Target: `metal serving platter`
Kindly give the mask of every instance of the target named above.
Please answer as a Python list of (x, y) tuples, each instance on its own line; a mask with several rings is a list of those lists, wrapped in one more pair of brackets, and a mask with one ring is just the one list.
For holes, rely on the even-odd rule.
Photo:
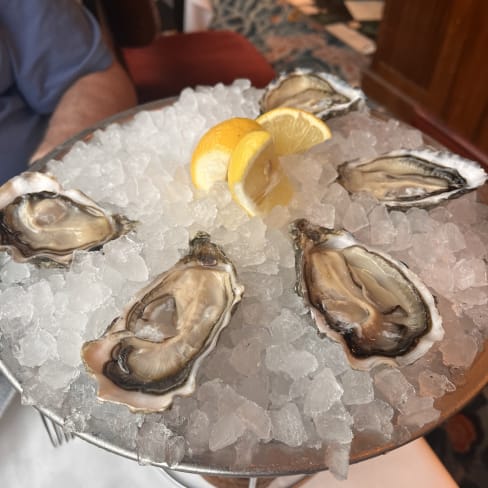
[[(325, 449), (299, 448), (292, 448), (273, 441), (266, 444), (260, 444), (251, 464), (243, 466), (237, 466), (232, 455), (225, 449), (183, 459), (180, 463), (171, 466), (171, 469), (194, 473), (238, 477), (276, 476), (314, 473), (328, 468), (325, 462)], [(486, 341), (484, 349), (478, 355), (470, 368), (465, 372), (462, 384), (458, 384), (456, 390), (435, 400), (434, 407), (441, 412), (437, 421), (429, 423), (413, 432), (410, 438), (380, 443), (369, 437), (355, 438), (352, 443), (350, 462), (355, 463), (385, 453), (426, 434), (458, 411), (478, 393), (488, 381), (488, 353)], [(61, 160), (76, 142), (81, 141), (89, 142), (96, 130), (103, 129), (113, 123), (122, 124), (130, 120), (140, 111), (160, 109), (173, 103), (175, 99), (165, 99), (140, 106), (116, 115), (82, 132), (59, 146), (32, 166), (32, 170), (41, 171), (51, 159)], [(118, 446), (102, 437), (80, 432), (77, 436), (97, 446), (119, 455), (132, 459), (137, 461), (137, 453)], [(12, 370), (0, 359), (0, 369), (18, 391), (22, 393), (22, 386), (16, 377), (16, 371)], [(58, 424), (63, 425), (63, 419), (52, 410), (40, 407), (36, 407), (45, 415)], [(481, 201), (488, 203), (488, 190), (486, 186), (480, 191)], [(164, 468), (170, 467), (163, 463), (150, 463)]]

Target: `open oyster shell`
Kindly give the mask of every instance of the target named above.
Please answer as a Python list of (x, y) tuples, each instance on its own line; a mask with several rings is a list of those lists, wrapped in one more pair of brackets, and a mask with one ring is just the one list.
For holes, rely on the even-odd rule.
[(339, 78), (328, 73), (316, 72), (306, 69), (299, 68), (287, 73), (283, 73), (266, 87), (260, 102), (261, 111), (265, 112), (280, 106), (296, 108), (309, 112), (325, 120), (333, 116), (341, 114), (357, 108), (365, 99), (363, 92), (352, 87)]
[(443, 337), (442, 321), (433, 297), (425, 285), (403, 264), (382, 252), (370, 249), (360, 244), (346, 231), (328, 229), (314, 225), (303, 219), (292, 222), (290, 229), (296, 249), (297, 291), (309, 304), (318, 329), (326, 335), (342, 344), (353, 368), (360, 369), (369, 369), (378, 364), (385, 363), (400, 366), (412, 363), (422, 356), (434, 343)]
[(434, 206), (444, 200), (458, 197), (484, 184), (487, 178), (486, 172), (476, 163), (447, 152), (441, 152), (428, 149), (394, 151), (371, 160), (346, 162), (338, 167), (339, 181), (350, 193), (365, 191), (371, 193), (380, 201), (389, 207), (404, 208), (413, 206), (424, 207)]
[(87, 369), (97, 379), (99, 386), (98, 395), (100, 399), (125, 404), (133, 411), (151, 412), (164, 410), (170, 405), (176, 395), (190, 395), (195, 390), (195, 377), (200, 364), (216, 345), (220, 333), (230, 322), (231, 316), (243, 293), (244, 287), (238, 283), (234, 267), (217, 245), (211, 242), (208, 234), (200, 232), (190, 241), (190, 252), (170, 269), (157, 277), (134, 297), (124, 310), (123, 314), (112, 323), (102, 338), (83, 344), (82, 357)]
[(6, 250), (17, 263), (31, 261), (48, 265), (68, 265), (71, 261), (75, 250), (93, 250), (131, 230), (135, 223), (123, 216), (110, 214), (79, 190), (64, 190), (54, 177), (40, 172), (25, 172), (5, 183), (0, 189), (0, 250)]

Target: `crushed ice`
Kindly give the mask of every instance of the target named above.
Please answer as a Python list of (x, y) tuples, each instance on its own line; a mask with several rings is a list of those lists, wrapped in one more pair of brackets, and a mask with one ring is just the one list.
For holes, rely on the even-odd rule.
[[(433, 401), (455, 388), (455, 372), (470, 367), (488, 334), (487, 207), (479, 203), (473, 193), (431, 210), (388, 211), (367, 193), (351, 196), (335, 181), (337, 164), (361, 156), (372, 157), (398, 148), (419, 148), (423, 143), (421, 134), (392, 120), (381, 120), (359, 111), (330, 121), (334, 137), (304, 155), (283, 158), (283, 163), (295, 183), (296, 193), (290, 208), (276, 208), (264, 218), (249, 218), (232, 199), (225, 184), (217, 184), (209, 194), (200, 194), (191, 186), (188, 165), (193, 148), (202, 134), (217, 122), (234, 116), (257, 117), (260, 92), (241, 79), (232, 85), (183, 91), (178, 101), (168, 108), (138, 113), (132, 121), (96, 132), (89, 143), (78, 142), (60, 163), (53, 160), (48, 166), (64, 187), (80, 189), (107, 208), (140, 222), (135, 233), (107, 244), (101, 252), (78, 252), (70, 270), (39, 269), (29, 264), (14, 264), (7, 255), (0, 256), (0, 332), (3, 347), (2, 360), (15, 372), (23, 386), (25, 402), (38, 404), (58, 411), (68, 429), (99, 435), (120, 446), (137, 451), (140, 461), (177, 465), (182, 459), (210, 451), (235, 448), (234, 462), (249, 462), (258, 443), (279, 442), (291, 447), (323, 447), (330, 470), (342, 479), (346, 476), (352, 438), (377, 439), (378, 445), (393, 438), (406, 440), (414, 430), (439, 418)], [(235, 264), (247, 292), (230, 326), (223, 333), (218, 347), (199, 371), (199, 386), (194, 397), (176, 399), (172, 409), (161, 414), (134, 415), (125, 406), (101, 403), (95, 399), (95, 385), (80, 363), (81, 342), (99, 337), (137, 290), (159, 273), (173, 265), (187, 249), (189, 238), (198, 230), (208, 231)], [(286, 231), (289, 221), (303, 216), (322, 226), (346, 228), (360, 240), (384, 250), (410, 266), (437, 295), (447, 337), (428, 352), (428, 368), (410, 367), (403, 371), (379, 367), (370, 374), (351, 370), (340, 345), (317, 336), (306, 308), (294, 292), (294, 255)]]

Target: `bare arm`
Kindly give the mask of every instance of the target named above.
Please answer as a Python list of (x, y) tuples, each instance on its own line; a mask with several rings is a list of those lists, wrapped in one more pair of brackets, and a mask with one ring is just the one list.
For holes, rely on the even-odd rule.
[(109, 116), (132, 107), (137, 103), (136, 95), (131, 81), (125, 71), (119, 63), (115, 62), (105, 71), (92, 73), (79, 79), (65, 92), (51, 117), (44, 139), (31, 157), (30, 162), (37, 160), (49, 152), (57, 145), (84, 129)]

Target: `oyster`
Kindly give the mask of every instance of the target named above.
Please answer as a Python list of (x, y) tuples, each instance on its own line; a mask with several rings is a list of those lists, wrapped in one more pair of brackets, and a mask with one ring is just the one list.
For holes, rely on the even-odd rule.
[(296, 249), (297, 291), (309, 304), (318, 329), (331, 338), (341, 343), (353, 368), (368, 369), (380, 363), (386, 363), (400, 366), (416, 361), (437, 341), (443, 338), (442, 322), (433, 297), (424, 284), (406, 266), (380, 251), (371, 250), (360, 244), (348, 232), (328, 229), (314, 225), (303, 219), (292, 222), (290, 229)]
[(371, 193), (380, 201), (388, 206), (397, 208), (415, 206), (429, 207), (435, 205), (444, 200), (457, 197), (484, 184), (487, 178), (487, 174), (477, 163), (446, 152), (439, 152), (427, 149), (421, 150), (395, 151), (368, 161), (356, 161), (344, 163), (338, 167), (339, 181), (350, 193), (365, 191)]
[(100, 247), (107, 242), (129, 232), (135, 223), (120, 215), (111, 215), (79, 190), (63, 190), (58, 182), (51, 176), (37, 172), (25, 172), (5, 183), (0, 189), (0, 250), (7, 250), (15, 261), (22, 262), (33, 261), (67, 266), (71, 261), (75, 250), (92, 250)]
[(265, 112), (280, 106), (292, 107), (307, 111), (325, 120), (335, 115), (350, 111), (360, 105), (365, 98), (361, 90), (352, 87), (340, 79), (327, 73), (315, 72), (305, 69), (297, 69), (291, 72), (282, 74), (267, 86), (260, 101), (261, 112)]
[(134, 297), (120, 317), (114, 320), (102, 338), (83, 344), (82, 357), (88, 371), (97, 378), (99, 386), (98, 395), (100, 399), (125, 404), (133, 411), (151, 412), (164, 410), (171, 404), (175, 395), (189, 395), (195, 390), (195, 375), (202, 361), (215, 346), (222, 329), (228, 325), (233, 311), (243, 295), (243, 286), (238, 283), (234, 267), (219, 247), (210, 241), (208, 234), (200, 232), (190, 241), (190, 252), (170, 269), (157, 277)]

